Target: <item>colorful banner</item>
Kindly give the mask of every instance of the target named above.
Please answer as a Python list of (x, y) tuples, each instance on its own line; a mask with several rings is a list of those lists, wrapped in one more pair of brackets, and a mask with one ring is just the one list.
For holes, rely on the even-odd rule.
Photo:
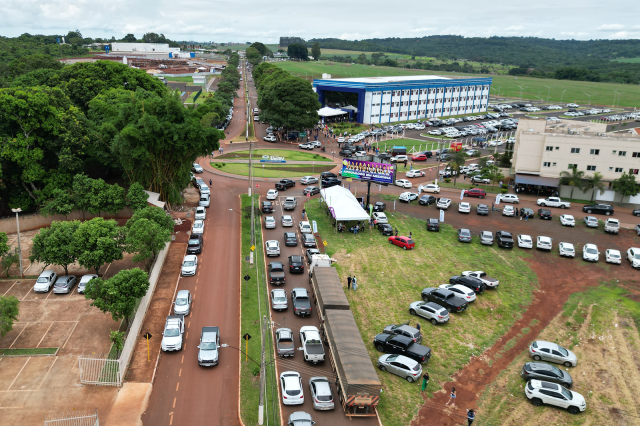
[(352, 178), (364, 181), (369, 181), (389, 184), (393, 184), (394, 180), (394, 168), (392, 164), (378, 163), (357, 160), (343, 159), (342, 176), (346, 178)]

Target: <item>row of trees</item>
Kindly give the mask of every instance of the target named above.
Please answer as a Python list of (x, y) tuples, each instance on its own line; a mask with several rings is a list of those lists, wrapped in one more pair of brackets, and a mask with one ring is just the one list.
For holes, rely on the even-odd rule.
[[(601, 174), (597, 171), (592, 175), (586, 175), (584, 171), (579, 170), (575, 167), (571, 167), (569, 170), (560, 172), (561, 179), (560, 182), (563, 185), (567, 185), (571, 186), (571, 193), (570, 198), (573, 198), (573, 192), (575, 188), (584, 191), (592, 190), (591, 199), (593, 202), (596, 192), (604, 193), (605, 187), (605, 183)], [(640, 191), (640, 185), (636, 182), (634, 174), (627, 173), (623, 173), (621, 177), (614, 180), (611, 184), (612, 189), (619, 193), (624, 197), (629, 197), (637, 195)]]

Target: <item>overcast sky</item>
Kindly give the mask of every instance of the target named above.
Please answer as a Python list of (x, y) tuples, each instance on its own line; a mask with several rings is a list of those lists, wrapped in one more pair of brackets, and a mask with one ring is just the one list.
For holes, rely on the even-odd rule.
[(84, 37), (120, 38), (131, 32), (139, 38), (146, 32), (164, 33), (169, 39), (224, 42), (261, 41), (265, 43), (276, 43), (280, 36), (298, 36), (306, 39), (332, 37), (352, 40), (356, 39), (398, 37), (420, 37), (430, 35), (497, 36), (531, 36), (561, 39), (603, 39), (640, 38), (640, 24), (637, 1), (621, 0), (606, 2), (591, 0), (540, 0), (523, 2), (508, 0), (441, 2), (409, 1), (401, 2), (373, 0), (351, 2), (342, 0), (305, 1), (263, 0), (210, 1), (188, 0), (0, 0), (0, 35), (14, 37), (26, 32), (33, 34), (65, 34), (70, 30), (79, 29)]

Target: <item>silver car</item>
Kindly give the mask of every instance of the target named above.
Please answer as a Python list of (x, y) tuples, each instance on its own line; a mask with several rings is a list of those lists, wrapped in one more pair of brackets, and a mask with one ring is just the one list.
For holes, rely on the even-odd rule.
[(206, 218), (206, 208), (202, 206), (198, 206), (197, 208), (196, 206), (195, 216), (195, 220), (205, 220)]
[(318, 183), (318, 178), (317, 178), (313, 176), (306, 176), (302, 178), (301, 177), (300, 183), (301, 181), (301, 184), (307, 185), (315, 183)]
[(267, 257), (268, 256), (279, 256), (280, 254), (280, 248), (279, 241), (275, 240), (267, 240), (265, 244), (266, 249), (265, 249)]
[(86, 286), (88, 282), (95, 278), (98, 278), (98, 275), (94, 274), (87, 274), (82, 277), (78, 285), (77, 291), (81, 294), (85, 292)]
[(271, 297), (272, 309), (279, 311), (283, 310), (287, 310), (288, 306), (287, 292), (283, 289), (272, 289), (271, 292)]
[(587, 227), (597, 228), (598, 226), (598, 219), (595, 217), (591, 216), (587, 216), (583, 218), (583, 221)]
[(282, 226), (285, 227), (293, 227), (293, 220), (291, 215), (283, 215), (282, 218)]
[(481, 244), (486, 245), (493, 245), (494, 241), (493, 233), (489, 231), (482, 231), (480, 234), (480, 240)]
[(315, 410), (333, 410), (335, 407), (329, 380), (325, 377), (311, 377), (309, 380), (309, 384), (314, 407)]
[(33, 291), (37, 293), (40, 292), (48, 292), (57, 280), (57, 275), (54, 271), (50, 270), (44, 270), (39, 276), (34, 286)]
[(306, 234), (302, 234), (303, 246), (306, 247), (314, 248), (316, 247), (316, 243), (315, 236), (312, 234), (304, 233)]
[(264, 219), (265, 228), (268, 229), (275, 229), (276, 227), (276, 221), (274, 217), (272, 216), (265, 216)]
[(198, 364), (202, 366), (213, 366), (218, 364), (219, 360), (218, 348), (220, 347), (220, 336), (219, 327), (202, 327), (200, 342), (198, 346)]
[(65, 294), (70, 293), (77, 280), (75, 276), (70, 276), (66, 275), (64, 276), (60, 276), (56, 281), (53, 289), (53, 293), (58, 294)]
[(393, 374), (395, 374), (406, 379), (410, 383), (419, 380), (422, 374), (422, 368), (419, 362), (402, 355), (392, 354), (386, 354), (379, 357), (377, 364), (378, 368), (382, 371), (388, 371)]
[(445, 308), (433, 302), (416, 301), (410, 304), (410, 307), (409, 311), (411, 315), (416, 315), (424, 318), (430, 321), (434, 325), (448, 322), (450, 318), (449, 313)]
[(280, 328), (275, 331), (276, 341), (276, 345), (277, 355), (283, 357), (293, 357), (295, 354), (295, 348), (294, 337), (291, 329), (285, 328)]
[(181, 270), (182, 277), (189, 276), (194, 276), (196, 273), (198, 264), (198, 260), (196, 255), (186, 255), (184, 258)]
[(289, 426), (309, 426), (317, 424), (312, 420), (311, 415), (303, 411), (294, 412), (289, 416), (287, 424)]
[(189, 315), (191, 306), (192, 300), (189, 290), (179, 290), (176, 296), (176, 300), (174, 303), (174, 314), (177, 315), (185, 315), (183, 316)]
[(577, 358), (575, 354), (569, 350), (562, 347), (555, 343), (543, 341), (534, 341), (530, 346), (529, 353), (532, 358), (537, 361), (542, 360), (562, 364), (567, 367), (577, 366)]

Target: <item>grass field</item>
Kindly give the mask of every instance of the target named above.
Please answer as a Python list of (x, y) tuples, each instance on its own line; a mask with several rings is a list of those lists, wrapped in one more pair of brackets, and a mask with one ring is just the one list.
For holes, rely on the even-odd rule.
[(605, 105), (609, 106), (613, 103), (614, 91), (621, 93), (620, 100), (620, 105), (629, 107), (640, 106), (640, 85), (625, 85), (621, 84), (532, 78), (528, 77), (516, 77), (504, 75), (492, 75), (449, 73), (440, 71), (416, 70), (390, 67), (343, 64), (337, 63), (330, 65), (325, 61), (317, 61), (299, 62), (290, 61), (274, 63), (278, 66), (296, 76), (307, 77), (308, 80), (321, 78), (322, 73), (329, 73), (335, 78), (420, 75), (435, 74), (450, 77), (456, 76), (477, 77), (489, 77), (493, 78), (491, 95), (519, 99), (520, 95), (520, 86), (524, 87), (522, 94), (524, 99), (536, 100), (540, 97), (546, 100), (548, 91), (550, 102), (561, 103), (575, 102), (579, 104), (587, 104), (589, 98), (584, 92), (591, 94), (591, 104), (596, 105)]
[[(336, 165), (317, 165), (313, 166), (301, 165), (289, 165), (265, 164), (258, 164), (253, 165), (254, 176), (258, 178), (300, 177), (308, 175), (316, 174), (333, 169)], [(248, 164), (244, 163), (220, 163), (212, 162), (211, 165), (217, 169), (223, 172), (245, 176), (248, 176), (249, 172)]]
[(55, 354), (58, 348), (30, 348), (24, 349), (12, 348), (8, 349), (0, 349), (0, 356), (16, 356), (20, 355), (24, 356), (35, 355), (51, 355)]
[[(252, 157), (254, 160), (258, 160), (264, 155), (285, 157), (286, 161), (332, 161), (329, 158), (316, 154), (304, 151), (299, 151), (272, 149), (258, 149), (253, 151)], [(238, 159), (235, 157), (239, 157), (242, 159), (249, 159), (249, 150), (246, 151), (237, 151), (225, 154), (215, 157), (216, 160), (225, 159)]]
[[(219, 50), (223, 50), (230, 49), (233, 51), (238, 51), (245, 50), (250, 47), (250, 44), (243, 44), (243, 45), (221, 46), (217, 46), (216, 49)], [(277, 52), (279, 48), (280, 48), (278, 44), (265, 44), (265, 46), (273, 52)], [(286, 51), (286, 48), (283, 49)]]
[(637, 327), (640, 322), (640, 303), (629, 298), (629, 292), (615, 282), (572, 295), (562, 311), (540, 335), (538, 339), (555, 342), (573, 351), (578, 356), (578, 366), (569, 368), (556, 365), (569, 372), (574, 380), (573, 390), (584, 396), (587, 404), (586, 411), (574, 416), (563, 410), (547, 406), (535, 407), (526, 398), (523, 387), (526, 383), (519, 375), (523, 364), (532, 360), (526, 351), (516, 358), (480, 396), (478, 417), (485, 426), (512, 425), (588, 425), (639, 424), (637, 412), (640, 398), (637, 391), (637, 383), (640, 378), (640, 365), (637, 358), (640, 341)]
[(640, 57), (637, 57), (633, 58), (626, 58), (616, 59), (615, 61), (619, 62), (628, 63), (640, 63)]
[[(444, 224), (439, 233), (427, 233), (424, 221), (388, 211), (389, 222), (405, 236), (411, 231), (417, 248), (408, 252), (387, 243), (387, 238), (375, 231), (366, 231), (357, 235), (345, 233), (336, 234), (318, 199), (311, 199), (305, 206), (309, 219), (317, 221), (320, 235), (328, 243), (326, 252), (337, 260), (337, 269), (344, 284), (349, 273), (358, 277), (358, 291), (346, 293), (360, 331), (373, 363), (382, 355), (372, 345), (373, 337), (389, 324), (408, 321), (421, 323), (424, 339), (423, 343), (432, 349), (433, 355), (427, 367), (432, 379), (426, 392), (429, 397), (470, 361), (471, 356), (478, 355), (491, 346), (506, 332), (531, 302), (532, 294), (537, 288), (537, 278), (517, 251), (507, 251), (481, 246), (476, 236), (471, 244), (463, 245), (456, 242), (456, 231), (450, 226)], [(408, 312), (409, 303), (420, 300), (420, 291), (426, 287), (436, 287), (448, 281), (449, 277), (469, 269), (483, 269), (501, 281), (499, 290), (486, 292), (463, 314), (453, 314), (449, 324), (435, 327), (425, 320), (410, 316)], [(424, 403), (419, 390), (420, 383), (409, 383), (399, 377), (379, 372), (383, 391), (378, 409), (384, 426), (408, 425), (420, 406)]]

